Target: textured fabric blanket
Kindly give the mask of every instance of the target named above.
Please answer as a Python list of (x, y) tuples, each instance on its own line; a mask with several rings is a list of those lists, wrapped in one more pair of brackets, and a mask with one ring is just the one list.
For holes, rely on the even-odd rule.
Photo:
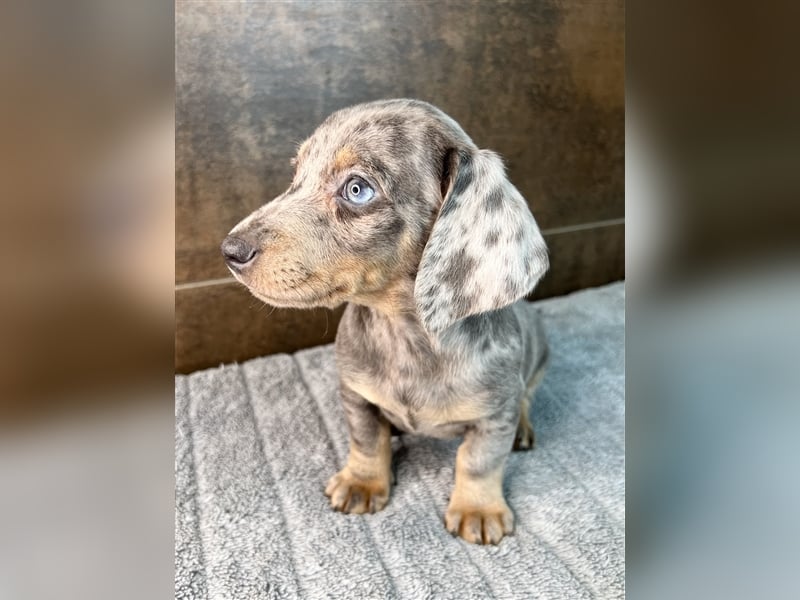
[(537, 443), (533, 452), (511, 453), (504, 482), (507, 499), (516, 516), (516, 532), (495, 547), (474, 546), (445, 532), (443, 518), (453, 480), (455, 453), (459, 440), (443, 441), (406, 435), (394, 440), (397, 481), (386, 509), (374, 515), (346, 515), (332, 511), (323, 491), (326, 480), (343, 465), (347, 452), (347, 431), (337, 392), (337, 377), (331, 345), (287, 355), (276, 355), (176, 377), (176, 598), (404, 598), (408, 599), (533, 598), (620, 598), (624, 596), (624, 285), (619, 283), (540, 302), (551, 349), (551, 364), (531, 408)]

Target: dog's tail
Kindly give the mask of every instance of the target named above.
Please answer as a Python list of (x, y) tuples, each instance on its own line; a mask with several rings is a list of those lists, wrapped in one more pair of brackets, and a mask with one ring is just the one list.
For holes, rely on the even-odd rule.
[(542, 325), (541, 318), (536, 318), (536, 339), (540, 349), (538, 360), (532, 374), (527, 383), (524, 397), (532, 400), (533, 393), (540, 383), (544, 376), (550, 361), (550, 354), (549, 345)]

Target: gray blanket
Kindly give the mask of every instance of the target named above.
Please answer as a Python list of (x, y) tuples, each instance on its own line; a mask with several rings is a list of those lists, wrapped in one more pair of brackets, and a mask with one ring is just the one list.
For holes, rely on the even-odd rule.
[(176, 377), (176, 598), (405, 598), (409, 599), (530, 598), (620, 598), (624, 596), (624, 287), (621, 283), (540, 302), (551, 349), (551, 364), (531, 409), (537, 442), (534, 451), (511, 454), (506, 475), (506, 497), (516, 516), (516, 532), (496, 547), (473, 546), (445, 532), (442, 519), (451, 488), (457, 440), (441, 441), (406, 435), (394, 441), (397, 482), (386, 510), (374, 515), (346, 515), (332, 511), (323, 492), (325, 481), (343, 465), (347, 452), (347, 430), (337, 396), (337, 378), (331, 345), (287, 355), (276, 355)]

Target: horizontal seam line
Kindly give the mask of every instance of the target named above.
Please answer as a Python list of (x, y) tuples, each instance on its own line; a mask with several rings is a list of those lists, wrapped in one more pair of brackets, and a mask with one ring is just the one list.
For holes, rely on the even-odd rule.
[(195, 289), (195, 288), (211, 286), (222, 285), (229, 283), (236, 283), (236, 278), (228, 277), (224, 278), (205, 280), (175, 284), (175, 290), (178, 291), (188, 289)]
[(607, 227), (624, 224), (625, 220), (623, 216), (623, 218), (612, 219), (581, 224), (558, 227), (542, 230), (542, 235), (554, 235), (589, 229)]

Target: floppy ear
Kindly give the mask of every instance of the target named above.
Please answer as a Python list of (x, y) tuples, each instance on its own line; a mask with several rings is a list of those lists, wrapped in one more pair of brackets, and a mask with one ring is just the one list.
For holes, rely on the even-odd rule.
[(503, 163), (498, 155), (487, 150), (463, 151), (456, 152), (449, 169), (450, 183), (428, 241), (424, 249), (416, 278), (414, 295), (417, 311), (425, 328), (432, 333), (440, 332), (458, 320), (468, 316), (498, 309), (513, 303), (530, 292), (548, 268), (547, 248), (537, 225), (523, 197), (506, 177)]

